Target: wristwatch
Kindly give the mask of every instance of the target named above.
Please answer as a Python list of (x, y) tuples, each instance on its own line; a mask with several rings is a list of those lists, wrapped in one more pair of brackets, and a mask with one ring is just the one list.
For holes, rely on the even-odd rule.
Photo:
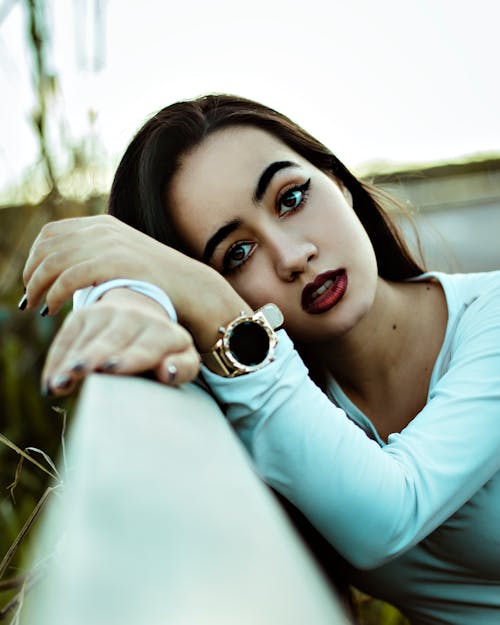
[(267, 304), (251, 314), (243, 312), (225, 327), (221, 326), (218, 331), (219, 335), (213, 347), (209, 352), (202, 354), (202, 361), (213, 372), (224, 377), (234, 377), (252, 372), (262, 368), (274, 359), (277, 337), (274, 331), (283, 324), (284, 318), (279, 308), (273, 304)]

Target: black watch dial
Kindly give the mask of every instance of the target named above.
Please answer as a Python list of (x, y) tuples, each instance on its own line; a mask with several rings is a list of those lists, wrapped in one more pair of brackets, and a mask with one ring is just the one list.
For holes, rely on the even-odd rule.
[(229, 339), (229, 349), (236, 360), (242, 364), (248, 366), (260, 364), (265, 360), (269, 352), (270, 344), (269, 336), (266, 330), (260, 325), (252, 321), (244, 321), (236, 326), (233, 330)]

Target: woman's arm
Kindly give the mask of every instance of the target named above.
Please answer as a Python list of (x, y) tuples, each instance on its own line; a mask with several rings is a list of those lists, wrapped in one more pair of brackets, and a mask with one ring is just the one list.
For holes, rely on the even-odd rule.
[[(263, 477), (298, 506), (345, 557), (360, 567), (374, 567), (414, 545), (456, 512), (500, 467), (500, 399), (498, 375), (500, 368), (500, 297), (468, 309), (464, 317), (449, 371), (436, 386), (428, 404), (401, 434), (392, 435), (383, 450), (367, 436), (310, 381), (306, 369), (283, 332), (280, 340), (278, 360), (259, 372), (233, 379), (220, 378), (205, 370), (205, 377), (227, 408), (227, 413), (250, 450)], [(50, 309), (55, 310), (74, 290), (123, 276), (152, 281), (170, 294), (182, 322), (193, 336), (199, 351), (207, 351), (215, 340), (218, 327), (249, 308), (217, 272), (139, 233), (110, 218), (88, 225), (93, 243), (67, 246), (68, 232), (79, 235), (82, 223), (50, 225), (51, 248), (43, 238), (34, 247), (25, 272), (29, 305), (33, 306), (46, 291)]]
[(205, 378), (226, 408), (228, 416), (255, 460), (258, 470), (264, 479), (301, 509), (318, 529), (350, 562), (361, 568), (373, 568), (407, 550), (425, 537), (465, 504), (500, 469), (500, 294), (490, 294), (477, 301), (465, 311), (458, 327), (448, 370), (435, 386), (427, 405), (401, 433), (390, 435), (388, 445), (380, 448), (315, 386), (285, 333), (281, 331), (277, 360), (264, 370), (251, 374), (252, 381), (243, 378), (221, 379), (202, 368)]
[(215, 270), (161, 243), (108, 215), (68, 219), (46, 224), (32, 246), (22, 277), (26, 287), (26, 309), (32, 309), (40, 305), (45, 295), (49, 315), (58, 312), (63, 304), (79, 289), (100, 284), (110, 279), (127, 278), (147, 281), (157, 286), (167, 293), (172, 300), (179, 317), (179, 322), (190, 332), (200, 352), (208, 351), (216, 340), (218, 327), (226, 323), (238, 315), (241, 310), (250, 312), (250, 307)]

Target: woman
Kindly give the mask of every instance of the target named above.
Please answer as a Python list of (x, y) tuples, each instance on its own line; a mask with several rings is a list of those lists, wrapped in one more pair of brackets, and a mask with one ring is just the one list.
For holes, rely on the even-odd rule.
[[(326, 148), (285, 117), (257, 103), (229, 96), (209, 96), (165, 108), (142, 127), (125, 153), (114, 179), (108, 216), (66, 220), (45, 226), (34, 245), (24, 271), (26, 294), (20, 307), (34, 307), (46, 293), (45, 313), (55, 313), (74, 290), (99, 285), (78, 295), (80, 308), (67, 318), (49, 353), (43, 376), (44, 387), (57, 395), (67, 392), (89, 371), (102, 369), (122, 374), (153, 369), (161, 382), (176, 384), (195, 378), (202, 355), (202, 376), (220, 400), (265, 481), (297, 506), (347, 562), (350, 579), (359, 587), (400, 607), (415, 624), (447, 623), (459, 625), (497, 622), (500, 608), (500, 273), (462, 275), (422, 274), (380, 206), (375, 191), (356, 180)], [(284, 313), (284, 330), (275, 331), (281, 320), (276, 306), (253, 313), (272, 301)], [(305, 360), (321, 389), (310, 379)]]

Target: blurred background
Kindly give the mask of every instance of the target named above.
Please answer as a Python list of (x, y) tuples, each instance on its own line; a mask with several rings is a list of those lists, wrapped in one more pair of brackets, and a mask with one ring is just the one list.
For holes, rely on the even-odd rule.
[[(500, 6), (496, 0), (477, 0), (473, 4), (446, 0), (258, 0), (250, 2), (187, 0), (0, 0), (0, 432), (22, 448), (33, 444), (57, 458), (63, 417), (52, 406), (71, 410), (72, 401), (56, 402), (41, 398), (38, 384), (46, 348), (65, 313), (53, 319), (16, 311), (22, 292), (21, 272), (31, 243), (45, 221), (69, 216), (93, 214), (105, 210), (106, 197), (117, 161), (137, 128), (156, 110), (177, 100), (211, 92), (230, 92), (258, 100), (287, 114), (330, 147), (354, 172), (388, 189), (411, 205), (429, 268), (459, 271), (500, 269), (500, 88), (498, 84), (498, 30)], [(0, 556), (5, 553), (40, 496), (45, 483), (43, 473), (24, 467), (13, 498), (7, 489), (15, 477), (19, 454), (0, 444)], [(366, 623), (397, 623), (400, 618), (387, 607), (375, 605), (367, 598), (358, 601), (368, 607), (362, 617)]]

